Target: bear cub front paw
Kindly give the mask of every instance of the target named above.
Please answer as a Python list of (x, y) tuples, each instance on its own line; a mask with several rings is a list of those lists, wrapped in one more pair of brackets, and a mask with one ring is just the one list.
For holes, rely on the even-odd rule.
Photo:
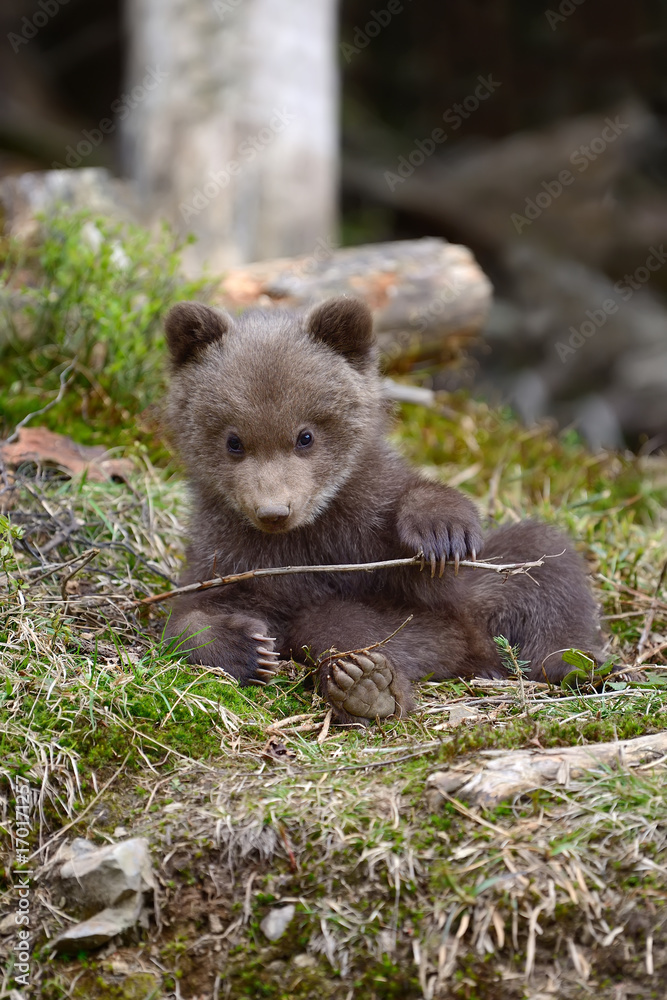
[(421, 551), (431, 567), (431, 575), (435, 576), (436, 564), (439, 564), (439, 576), (443, 575), (446, 560), (454, 560), (456, 564), (462, 559), (476, 559), (482, 550), (483, 539), (480, 521), (474, 506), (463, 497), (456, 497), (460, 502), (443, 505), (436, 503), (427, 506), (423, 503), (412, 506), (406, 503), (400, 513), (398, 521), (398, 532), (401, 543), (409, 550), (416, 553)]

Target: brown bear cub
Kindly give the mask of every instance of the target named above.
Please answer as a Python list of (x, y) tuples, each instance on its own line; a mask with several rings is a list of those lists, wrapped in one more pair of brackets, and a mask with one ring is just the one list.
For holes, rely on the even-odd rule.
[[(342, 723), (403, 714), (411, 708), (411, 682), (421, 678), (506, 676), (493, 637), (503, 634), (529, 662), (531, 678), (559, 680), (570, 669), (559, 654), (569, 646), (600, 653), (601, 634), (584, 567), (570, 540), (548, 526), (530, 522), (497, 528), (484, 538), (475, 504), (454, 489), (425, 479), (396, 453), (384, 439), (387, 413), (382, 395), (370, 311), (360, 300), (336, 297), (304, 315), (287, 310), (248, 311), (236, 319), (197, 303), (179, 303), (168, 315), (165, 329), (172, 362), (167, 421), (190, 475), (193, 504), (191, 538), (183, 584), (260, 567), (370, 562), (423, 553), (431, 573), (412, 566), (366, 572), (293, 575), (251, 580), (178, 598), (166, 634), (180, 638), (191, 662), (221, 667), (244, 684), (271, 679), (278, 658), (318, 658), (331, 649), (348, 655), (324, 659), (319, 669), (320, 690)], [(522, 574), (506, 579), (494, 572), (445, 566), (445, 560), (475, 559), (483, 551), (485, 558), (517, 562), (565, 552), (532, 572), (537, 583)], [(389, 642), (365, 654), (350, 654), (387, 638), (411, 615), (413, 620)]]

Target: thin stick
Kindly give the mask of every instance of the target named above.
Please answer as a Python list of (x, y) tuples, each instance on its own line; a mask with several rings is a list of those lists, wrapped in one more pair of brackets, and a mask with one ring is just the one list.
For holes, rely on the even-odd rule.
[[(52, 565), (49, 569), (42, 573), (33, 580), (31, 580), (29, 585), (33, 586), (59, 570), (66, 568), (76, 563), (85, 558), (90, 557), (91, 552), (99, 553), (100, 549), (88, 550), (66, 561)], [(22, 572), (25, 577), (32, 572), (39, 571), (40, 567), (36, 567), (35, 570), (26, 570)]]
[(60, 373), (60, 386), (57, 396), (43, 407), (26, 415), (16, 426), (15, 430), (7, 439), (5, 443), (10, 444), (16, 441), (19, 435), (19, 430), (35, 417), (44, 414), (60, 402), (70, 381), (64, 381), (76, 363), (76, 358)]
[(63, 601), (67, 604), (68, 598), (66, 587), (70, 580), (75, 576), (93, 559), (100, 553), (100, 549), (96, 548), (91, 548), (80, 556), (81, 561), (79, 565), (71, 572), (62, 579), (61, 584), (61, 596)]
[(468, 808), (456, 798), (438, 788), (436, 783), (434, 787), (442, 797), (452, 805), (455, 810), (465, 817), (480, 825), (485, 827), (507, 838), (514, 839), (518, 835), (511, 831), (495, 825), (483, 819), (479, 814)]
[[(643, 653), (636, 660), (636, 664), (642, 666), (642, 668), (647, 665), (646, 661), (650, 659), (667, 647), (667, 642), (663, 642), (649, 649)], [(653, 665), (654, 669), (657, 665)]]
[(373, 643), (367, 647), (341, 652), (335, 651), (326, 653), (322, 658), (317, 661), (318, 668), (329, 661), (344, 659), (351, 655), (364, 654), (374, 649), (384, 645), (403, 629), (407, 626), (414, 616), (411, 614), (392, 633), (383, 639)]
[(309, 775), (317, 773), (326, 773), (335, 774), (342, 771), (369, 769), (379, 768), (387, 766), (391, 764), (403, 762), (414, 758), (424, 756), (429, 753), (434, 752), (446, 744), (442, 741), (435, 741), (423, 746), (417, 751), (401, 756), (378, 761), (372, 761), (350, 765), (344, 765), (337, 767), (326, 767), (310, 769), (304, 769), (298, 773), (302, 775)]
[[(371, 572), (378, 569), (417, 565), (423, 565), (423, 555), (417, 555), (413, 557), (357, 564), (344, 564), (276, 567), (257, 569), (194, 583), (166, 592), (139, 599), (135, 603), (145, 605), (155, 604), (183, 594), (196, 592), (258, 578), (308, 573), (355, 572)], [(530, 575), (530, 571), (543, 565), (545, 559), (553, 556), (545, 555), (535, 561), (518, 563), (497, 564), (480, 560), (462, 560), (457, 564), (461, 567), (494, 571), (509, 576), (519, 574)], [(454, 560), (447, 560), (447, 564), (454, 565)]]
[(322, 745), (326, 739), (329, 732), (333, 711), (330, 707), (324, 719), (321, 730), (317, 738), (317, 744)]
[(649, 595), (632, 588), (625, 584), (619, 583), (599, 572), (596, 574), (597, 578), (611, 585), (617, 592), (622, 591), (631, 595), (639, 600), (653, 603), (656, 609), (667, 610), (667, 602), (659, 601), (655, 595), (652, 599)]
[[(658, 605), (658, 599), (667, 574), (667, 560), (662, 567), (655, 589), (652, 602), (646, 614), (643, 629), (636, 648), (635, 665), (641, 664), (645, 647), (648, 643)], [(649, 658), (654, 651), (650, 649), (645, 658)]]

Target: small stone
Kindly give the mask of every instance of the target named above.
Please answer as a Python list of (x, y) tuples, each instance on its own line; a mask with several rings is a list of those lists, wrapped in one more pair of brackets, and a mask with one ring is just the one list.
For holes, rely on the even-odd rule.
[(281, 937), (294, 917), (295, 911), (295, 907), (292, 903), (288, 905), (270, 910), (267, 915), (260, 924), (260, 928), (269, 941), (276, 941)]
[(277, 959), (271, 962), (266, 966), (267, 971), (271, 972), (274, 976), (279, 975), (283, 975), (286, 970), (286, 961)]
[(212, 934), (218, 934), (222, 933), (223, 927), (222, 923), (219, 917), (216, 913), (212, 912), (208, 914), (208, 920), (210, 929)]
[(50, 943), (58, 953), (74, 952), (97, 949), (136, 924), (140, 914), (142, 903), (140, 894), (136, 893), (124, 900), (120, 906), (107, 908), (89, 919), (69, 928)]
[(85, 918), (105, 908), (117, 906), (129, 894), (142, 894), (153, 889), (154, 885), (148, 842), (145, 838), (134, 838), (114, 844), (97, 847), (84, 839), (78, 838), (61, 850), (59, 860), (64, 862), (59, 872), (60, 888), (67, 898), (68, 908), (73, 909)]
[(292, 964), (298, 968), (314, 968), (317, 964), (317, 960), (315, 956), (305, 953), (301, 953), (293, 957)]

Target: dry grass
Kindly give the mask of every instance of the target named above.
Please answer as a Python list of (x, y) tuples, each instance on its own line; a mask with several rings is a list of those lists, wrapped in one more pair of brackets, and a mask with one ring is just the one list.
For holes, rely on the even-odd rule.
[[(242, 691), (219, 671), (190, 669), (160, 640), (161, 612), (139, 621), (134, 600), (167, 587), (178, 576), (185, 512), (183, 485), (144, 463), (129, 485), (77, 483), (26, 468), (15, 487), (11, 524), (23, 534), (3, 557), (1, 715), (4, 833), (9, 848), (17, 774), (29, 778), (35, 794), (33, 909), (38, 948), (35, 984), (43, 997), (415, 997), (510, 998), (659, 996), (667, 973), (664, 762), (626, 770), (598, 770), (569, 785), (540, 789), (487, 813), (469, 810), (429, 789), (425, 779), (439, 767), (489, 749), (565, 745), (627, 737), (666, 728), (667, 601), (660, 572), (667, 558), (662, 516), (667, 488), (664, 462), (588, 455), (574, 443), (558, 442), (546, 431), (524, 432), (488, 409), (461, 399), (444, 416), (406, 407), (398, 435), (404, 448), (439, 474), (468, 480), (484, 509), (504, 518), (535, 514), (568, 526), (586, 545), (612, 635), (611, 652), (631, 672), (598, 690), (564, 691), (518, 681), (422, 684), (418, 710), (412, 718), (356, 732), (331, 727), (326, 707), (301, 669), (286, 664), (276, 684)], [(46, 874), (61, 838), (80, 834), (102, 842), (127, 834), (147, 834), (160, 878), (159, 913), (149, 927), (91, 961), (51, 960), (47, 943), (68, 920)], [(263, 915), (277, 902), (296, 901), (297, 913), (285, 937), (269, 945), (258, 928)], [(8, 870), (3, 913), (15, 905)], [(0, 997), (10, 995), (10, 964)]]

